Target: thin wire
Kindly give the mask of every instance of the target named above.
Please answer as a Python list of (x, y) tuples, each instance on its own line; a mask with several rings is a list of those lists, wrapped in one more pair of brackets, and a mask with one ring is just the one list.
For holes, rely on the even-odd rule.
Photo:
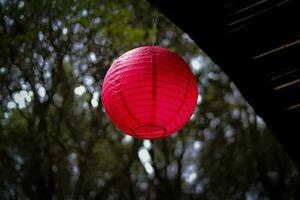
[(154, 46), (156, 44), (157, 40), (157, 28), (158, 14), (158, 10), (156, 7), (154, 10), (152, 22), (153, 36), (152, 46)]

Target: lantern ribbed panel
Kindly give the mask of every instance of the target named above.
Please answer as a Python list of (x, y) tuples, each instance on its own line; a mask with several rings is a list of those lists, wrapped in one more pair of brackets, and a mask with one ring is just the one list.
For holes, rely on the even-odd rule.
[(146, 46), (134, 49), (127, 52), (114, 61), (107, 73), (104, 80), (102, 90), (102, 101), (108, 115), (117, 128), (124, 132), (137, 138), (150, 139), (155, 139), (168, 136), (180, 130), (189, 120), (194, 111), (198, 96), (197, 87), (197, 83), (191, 71), (185, 61), (175, 54), (163, 48), (151, 46)]

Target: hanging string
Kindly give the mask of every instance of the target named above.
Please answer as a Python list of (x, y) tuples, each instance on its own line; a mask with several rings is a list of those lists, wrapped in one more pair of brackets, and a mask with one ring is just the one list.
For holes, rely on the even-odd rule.
[(157, 28), (158, 14), (158, 10), (159, 9), (155, 8), (153, 14), (152, 24), (153, 34), (152, 46), (154, 46), (157, 42)]

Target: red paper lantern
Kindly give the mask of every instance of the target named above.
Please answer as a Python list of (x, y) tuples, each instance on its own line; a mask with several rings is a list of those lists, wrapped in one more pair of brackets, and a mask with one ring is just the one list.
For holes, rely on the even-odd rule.
[(104, 79), (102, 90), (102, 101), (108, 115), (117, 128), (127, 134), (137, 138), (148, 139), (156, 139), (168, 136), (180, 130), (189, 120), (195, 108), (198, 94), (196, 81), (186, 62), (176, 54), (166, 49), (154, 46), (144, 46), (128, 51), (113, 62)]

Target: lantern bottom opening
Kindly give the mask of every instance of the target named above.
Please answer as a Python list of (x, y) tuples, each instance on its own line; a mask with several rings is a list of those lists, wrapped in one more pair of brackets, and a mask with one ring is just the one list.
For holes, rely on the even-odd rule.
[(134, 130), (134, 133), (137, 137), (145, 139), (156, 139), (164, 137), (166, 134), (166, 129), (162, 127), (156, 125), (148, 124), (147, 125), (143, 125), (138, 127)]

